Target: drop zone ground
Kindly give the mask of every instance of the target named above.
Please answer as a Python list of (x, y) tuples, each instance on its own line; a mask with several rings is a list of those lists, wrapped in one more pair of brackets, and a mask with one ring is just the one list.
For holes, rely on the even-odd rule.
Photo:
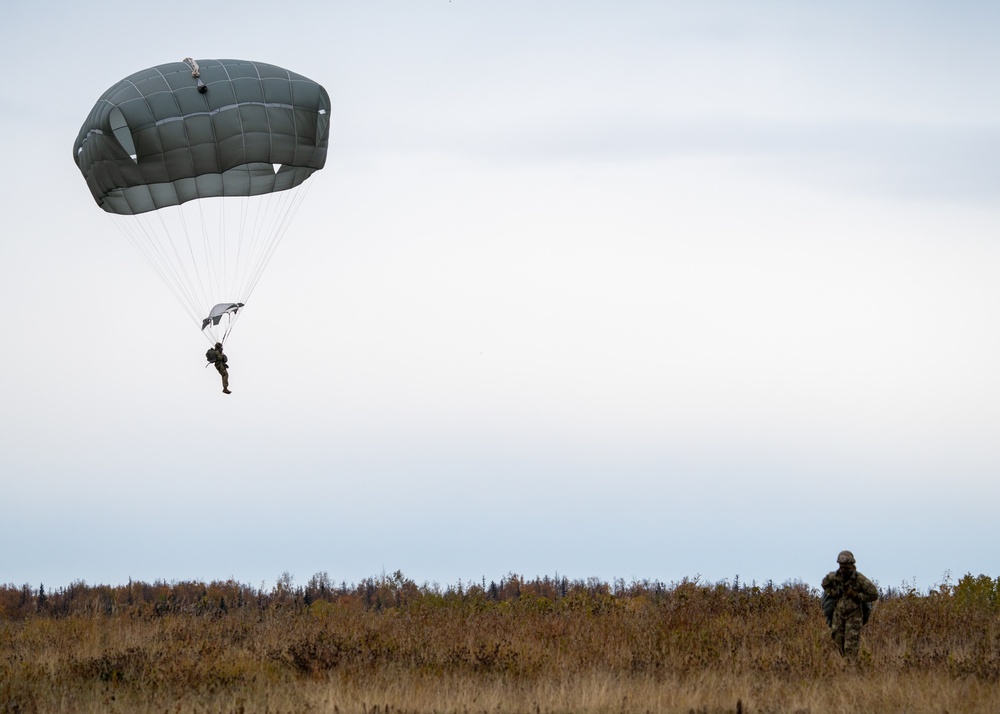
[(572, 581), (559, 577), (528, 580), (515, 575), (474, 586), (422, 587), (398, 573), (347, 586), (319, 573), (301, 587), (285, 576), (268, 592), (234, 582), (131, 583), (112, 587), (77, 583), (61, 589), (0, 586), (0, 712), (559, 712), (995, 712), (1000, 710), (1000, 580), (970, 575), (925, 594), (906, 589), (885, 590), (863, 635), (861, 660), (849, 664), (833, 651), (816, 591), (801, 583), (753, 585), (685, 580), (679, 583)]

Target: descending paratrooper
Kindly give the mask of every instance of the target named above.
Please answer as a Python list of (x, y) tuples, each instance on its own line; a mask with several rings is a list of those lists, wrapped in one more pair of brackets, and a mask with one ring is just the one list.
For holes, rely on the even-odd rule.
[[(131, 74), (108, 89), (92, 108), (74, 143), (73, 157), (99, 207), (106, 211), (173, 293), (212, 345), (224, 343), (304, 196), (302, 184), (325, 165), (329, 141), (330, 99), (325, 89), (313, 80), (283, 68), (261, 62), (186, 58), (183, 62), (163, 64)], [(215, 362), (228, 394), (225, 360)]]

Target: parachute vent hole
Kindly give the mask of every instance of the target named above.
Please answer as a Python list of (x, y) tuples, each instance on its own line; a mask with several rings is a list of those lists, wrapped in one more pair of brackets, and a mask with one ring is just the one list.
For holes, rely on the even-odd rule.
[(112, 109), (109, 118), (112, 130), (115, 137), (121, 146), (134, 162), (137, 162), (137, 154), (131, 132), (123, 115), (120, 109), (117, 106)]
[(325, 115), (327, 113), (326, 109), (322, 109), (322, 108), (317, 112), (321, 115)]
[(282, 167), (282, 164), (278, 163), (277, 163), (273, 165), (273, 166), (275, 174), (279, 173)]

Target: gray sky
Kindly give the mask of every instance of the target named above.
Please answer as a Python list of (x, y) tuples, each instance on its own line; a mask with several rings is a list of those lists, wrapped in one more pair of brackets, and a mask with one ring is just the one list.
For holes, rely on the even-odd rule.
[[(854, 549), (861, 570), (884, 585), (929, 587), (949, 572), (998, 575), (1000, 292), (1000, 95), (995, 91), (1000, 5), (982, 2), (305, 1), (276, 16), (273, 3), (140, 4), (127, 13), (78, 3), (43, 0), (7, 7), (0, 37), (8, 88), (0, 99), (4, 230), (0, 248), (0, 468), (5, 518), (0, 519), (0, 582), (60, 584), (226, 578), (271, 584), (285, 570), (302, 583), (319, 570), (349, 582), (397, 568), (420, 583), (499, 579), (507, 573), (612, 578), (801, 579), (816, 586), (842, 548)], [(227, 345), (234, 395), (220, 395), (217, 373), (203, 367), (205, 342), (173, 297), (93, 201), (72, 158), (72, 141), (98, 96), (128, 73), (186, 57), (259, 59), (322, 82), (333, 102), (330, 155)]]

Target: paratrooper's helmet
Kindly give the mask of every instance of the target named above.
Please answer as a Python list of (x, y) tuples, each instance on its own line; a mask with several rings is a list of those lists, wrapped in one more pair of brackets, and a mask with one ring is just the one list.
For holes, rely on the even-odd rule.
[(837, 558), (837, 563), (841, 565), (854, 565), (856, 562), (852, 552), (845, 550), (840, 552)]

